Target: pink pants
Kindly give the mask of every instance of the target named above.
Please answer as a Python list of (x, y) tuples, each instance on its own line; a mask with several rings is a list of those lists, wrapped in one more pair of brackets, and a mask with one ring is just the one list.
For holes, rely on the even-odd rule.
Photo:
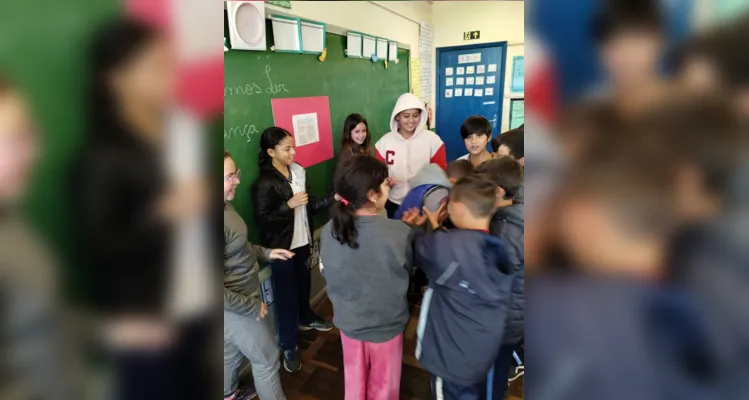
[(360, 341), (347, 337), (341, 331), (345, 381), (345, 400), (399, 400), (403, 347), (403, 334), (383, 343), (375, 343)]

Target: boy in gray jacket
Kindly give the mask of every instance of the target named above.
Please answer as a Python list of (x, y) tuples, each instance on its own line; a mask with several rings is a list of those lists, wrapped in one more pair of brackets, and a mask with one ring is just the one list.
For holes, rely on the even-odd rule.
[(239, 393), (237, 372), (244, 354), (251, 363), (257, 393), (261, 400), (285, 400), (278, 371), (280, 366), (279, 351), (268, 327), (263, 320), (267, 313), (267, 307), (260, 297), (259, 266), (257, 260), (288, 259), (294, 256), (289, 250), (277, 249), (269, 250), (248, 242), (246, 224), (228, 201), (233, 199), (239, 182), (240, 174), (229, 154), (225, 150), (224, 155), (224, 398), (234, 400), (253, 397), (237, 397)]

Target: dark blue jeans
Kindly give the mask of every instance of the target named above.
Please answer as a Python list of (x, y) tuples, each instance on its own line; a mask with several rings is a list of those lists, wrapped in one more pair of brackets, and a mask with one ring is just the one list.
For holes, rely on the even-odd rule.
[(519, 346), (515, 345), (506, 345), (501, 347), (492, 372), (492, 381), (488, 391), (489, 392), (487, 398), (493, 400), (503, 400), (508, 386), (509, 371), (513, 363), (513, 352)]
[(310, 290), (311, 281), (310, 272), (307, 266), (307, 261), (310, 255), (310, 246), (303, 247), (291, 250), (296, 254), (291, 260), (271, 262), (272, 277), (274, 288), (274, 299), (278, 322), (278, 330), (280, 341), (280, 347), (284, 350), (292, 349), (297, 346), (298, 325), (308, 323), (317, 316), (310, 308)]

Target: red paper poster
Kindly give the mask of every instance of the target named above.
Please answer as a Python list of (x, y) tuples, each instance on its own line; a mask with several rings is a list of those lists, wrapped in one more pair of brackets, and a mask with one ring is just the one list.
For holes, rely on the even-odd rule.
[(271, 100), (275, 125), (291, 132), (294, 137), (296, 146), (296, 161), (305, 168), (333, 158), (334, 154), (333, 149), (329, 104), (328, 96), (293, 98), (275, 99)]

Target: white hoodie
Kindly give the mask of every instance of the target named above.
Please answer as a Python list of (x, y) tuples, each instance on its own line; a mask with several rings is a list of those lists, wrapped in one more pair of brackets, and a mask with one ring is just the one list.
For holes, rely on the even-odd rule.
[[(409, 92), (400, 96), (391, 115), (390, 125), (392, 130), (375, 143), (376, 156), (387, 164), (389, 171), (389, 176), (396, 182), (390, 191), (389, 200), (399, 205), (410, 189), (409, 181), (425, 166), (432, 163), (438, 164), (441, 168), (446, 169), (446, 156), (444, 144), (440, 138), (433, 132), (425, 129), (426, 122), (428, 117), (424, 104), (414, 95)], [(413, 136), (409, 139), (404, 139), (398, 131), (398, 123), (395, 119), (396, 115), (408, 109), (421, 109), (421, 119)]]

